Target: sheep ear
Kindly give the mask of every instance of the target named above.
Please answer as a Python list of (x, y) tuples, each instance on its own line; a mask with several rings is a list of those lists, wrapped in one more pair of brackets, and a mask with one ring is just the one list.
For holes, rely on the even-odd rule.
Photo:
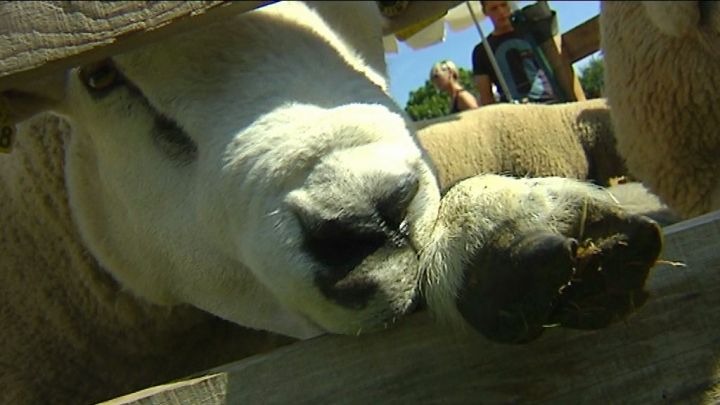
[(65, 92), (65, 74), (63, 73), (32, 81), (25, 81), (21, 84), (13, 86), (0, 92), (0, 153), (9, 153), (13, 146), (16, 130), (16, 124), (44, 111), (55, 109), (64, 98)]

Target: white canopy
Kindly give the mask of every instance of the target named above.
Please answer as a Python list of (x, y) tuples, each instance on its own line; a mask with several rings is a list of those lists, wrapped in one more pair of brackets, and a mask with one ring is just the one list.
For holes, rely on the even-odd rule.
[[(383, 38), (386, 53), (398, 53), (398, 41), (402, 41), (414, 50), (421, 49), (444, 41), (446, 36), (446, 27), (455, 32), (462, 31), (471, 27), (474, 25), (473, 18), (468, 8), (468, 4), (479, 21), (485, 18), (481, 6), (480, 1), (467, 1), (449, 9), (445, 15), (427, 25), (428, 21), (423, 21), (413, 26), (394, 35), (388, 35)], [(510, 1), (512, 9), (517, 6), (517, 1)]]

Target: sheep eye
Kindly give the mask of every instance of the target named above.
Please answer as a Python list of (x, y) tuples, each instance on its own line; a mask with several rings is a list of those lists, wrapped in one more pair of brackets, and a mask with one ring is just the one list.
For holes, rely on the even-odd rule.
[(110, 58), (109, 59), (82, 67), (80, 70), (80, 78), (89, 90), (97, 92), (102, 92), (110, 90), (122, 82), (122, 77)]

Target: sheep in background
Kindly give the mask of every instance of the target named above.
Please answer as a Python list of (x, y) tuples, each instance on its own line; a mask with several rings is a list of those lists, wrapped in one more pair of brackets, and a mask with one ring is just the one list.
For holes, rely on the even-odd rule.
[(720, 7), (716, 2), (678, 1), (674, 2), (602, 2), (600, 15), (601, 39), (605, 64), (605, 94), (612, 111), (618, 150), (625, 159), (629, 170), (674, 210), (684, 217), (692, 217), (720, 208), (720, 78)]
[(418, 139), (435, 164), (441, 188), (447, 188), (459, 180), (483, 173), (506, 174), (516, 176), (559, 176), (584, 180), (589, 179), (601, 185), (608, 185), (611, 178), (628, 175), (622, 159), (616, 152), (609, 109), (603, 99), (553, 105), (527, 104), (497, 104), (445, 117), (418, 122)]
[(417, 122), (419, 141), (433, 161), (441, 189), (447, 189), (459, 181), (480, 174), (490, 173), (524, 177), (558, 176), (590, 181), (606, 187), (619, 203), (632, 212), (649, 216), (664, 226), (679, 221), (678, 216), (640, 183), (614, 184), (618, 178), (633, 179), (616, 149), (610, 111), (604, 98), (584, 101), (552, 105), (530, 104), (499, 104), (436, 119)]

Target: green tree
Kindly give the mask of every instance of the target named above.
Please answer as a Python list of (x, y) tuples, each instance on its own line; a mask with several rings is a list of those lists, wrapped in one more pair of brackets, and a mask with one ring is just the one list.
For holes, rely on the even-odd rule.
[[(405, 110), (414, 121), (440, 117), (448, 115), (450, 107), (450, 96), (437, 90), (429, 79), (425, 81), (424, 85), (409, 93), (409, 98)], [(459, 67), (460, 79), (461, 84), (477, 98), (479, 98), (474, 88), (471, 71)]]
[(585, 67), (581, 70), (579, 79), (587, 98), (598, 98), (603, 96), (604, 80), (603, 76), (604, 72), (604, 63), (602, 57), (593, 57)]

